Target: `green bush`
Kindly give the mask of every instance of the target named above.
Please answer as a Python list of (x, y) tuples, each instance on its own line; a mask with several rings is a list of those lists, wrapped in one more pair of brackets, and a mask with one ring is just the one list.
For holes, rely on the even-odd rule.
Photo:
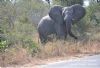
[(29, 52), (33, 58), (34, 55), (35, 57), (36, 55), (40, 50), (36, 43), (33, 42), (33, 41), (29, 41), (31, 42), (29, 48), (28, 46), (29, 50)]
[(7, 43), (7, 41), (0, 41), (0, 52), (4, 51), (8, 46)]

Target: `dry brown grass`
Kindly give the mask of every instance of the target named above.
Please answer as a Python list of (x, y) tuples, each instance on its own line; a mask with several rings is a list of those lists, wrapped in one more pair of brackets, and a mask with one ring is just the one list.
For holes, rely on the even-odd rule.
[(69, 57), (82, 54), (100, 54), (100, 41), (98, 40), (83, 40), (79, 41), (71, 40), (73, 41), (66, 40), (68, 41), (57, 40), (53, 40), (53, 42), (48, 42), (47, 44), (43, 45), (39, 43), (38, 42), (38, 38), (39, 40), (37, 33), (34, 37), (33, 41), (36, 43), (39, 48), (39, 50), (35, 55), (34, 57), (30, 57), (30, 54), (27, 48), (23, 48), (20, 44), (16, 44), (16, 45), (6, 50), (5, 53), (0, 53), (0, 66), (11, 66), (15, 65), (13, 66), (19, 65), (19, 66), (24, 64), (29, 63), (31, 62), (34, 66), (34, 64), (40, 64), (44, 62), (40, 60), (43, 60), (53, 58), (67, 57), (71, 56)]
[(45, 46), (39, 48), (41, 48), (41, 52), (36, 56), (42, 58), (47, 58), (61, 56), (62, 57), (71, 55), (80, 54), (96, 54), (100, 53), (100, 45), (99, 41), (91, 41), (85, 42), (77, 41), (79, 42), (74, 42), (60, 41), (59, 40), (55, 42), (50, 42), (45, 45)]
[(21, 65), (30, 61), (29, 58), (27, 51), (27, 49), (25, 49), (18, 45), (15, 45), (15, 46), (8, 49), (4, 52), (2, 53), (0, 53), (0, 67), (3, 67), (11, 65), (11, 66), (15, 65), (13, 66), (17, 65)]

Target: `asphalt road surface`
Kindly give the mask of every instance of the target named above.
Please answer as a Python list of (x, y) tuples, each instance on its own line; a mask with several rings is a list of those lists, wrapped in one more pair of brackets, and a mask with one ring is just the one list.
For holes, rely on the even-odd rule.
[(95, 56), (90, 56), (78, 59), (68, 61), (64, 61), (52, 63), (50, 63), (46, 65), (41, 65), (40, 68), (100, 68), (100, 55), (93, 55)]

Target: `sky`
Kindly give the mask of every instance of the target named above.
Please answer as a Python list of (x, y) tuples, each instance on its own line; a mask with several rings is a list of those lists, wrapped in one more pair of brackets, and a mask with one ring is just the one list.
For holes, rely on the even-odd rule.
[(84, 2), (84, 6), (89, 6), (89, 0), (85, 0)]

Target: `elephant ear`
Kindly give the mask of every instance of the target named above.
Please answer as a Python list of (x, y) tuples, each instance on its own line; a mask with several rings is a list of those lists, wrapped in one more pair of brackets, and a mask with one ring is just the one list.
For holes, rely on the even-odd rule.
[(50, 18), (54, 20), (57, 24), (62, 24), (63, 22), (62, 9), (64, 7), (60, 6), (55, 6), (50, 9), (49, 14)]
[(79, 21), (82, 17), (83, 18), (86, 13), (86, 12), (85, 8), (78, 4), (74, 4), (76, 5), (72, 5), (70, 8), (74, 10), (73, 16), (73, 20)]

